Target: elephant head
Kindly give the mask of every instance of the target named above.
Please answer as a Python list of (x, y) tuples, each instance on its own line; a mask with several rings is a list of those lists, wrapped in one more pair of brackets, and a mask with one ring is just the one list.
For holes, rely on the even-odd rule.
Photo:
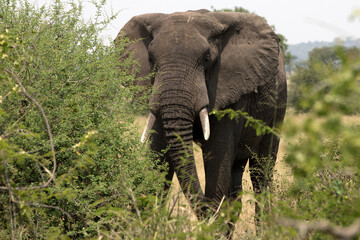
[(147, 14), (134, 17), (121, 29), (117, 38), (127, 37), (132, 41), (125, 52), (133, 54), (134, 59), (139, 63), (138, 75), (143, 77), (149, 74), (152, 70), (156, 68), (156, 76), (144, 84), (154, 89), (150, 100), (150, 113), (146, 128), (142, 137), (142, 141), (146, 140), (148, 132), (156, 120), (160, 119), (169, 148), (170, 162), (176, 171), (181, 187), (188, 196), (198, 200), (203, 197), (196, 171), (195, 163), (192, 154), (193, 131), (196, 127), (197, 122), (203, 126), (198, 128), (203, 132), (202, 141), (211, 138), (208, 114), (208, 110), (223, 109), (237, 102), (241, 96), (255, 91), (276, 75), (278, 71), (280, 49), (277, 36), (261, 17), (252, 14), (238, 13), (215, 13), (203, 10), (169, 14)]

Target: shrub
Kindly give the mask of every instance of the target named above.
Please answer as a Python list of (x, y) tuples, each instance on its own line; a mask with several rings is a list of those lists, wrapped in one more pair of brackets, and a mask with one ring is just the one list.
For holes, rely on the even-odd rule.
[[(283, 136), (287, 146), (285, 160), (291, 168), (294, 179), (289, 185), (289, 189), (278, 193), (277, 202), (273, 202), (272, 212), (268, 216), (266, 229), (263, 233), (265, 237), (271, 239), (274, 235), (281, 236), (287, 234), (295, 238), (299, 232), (300, 237), (307, 237), (311, 239), (330, 239), (341, 238), (346, 239), (346, 234), (350, 234), (348, 239), (358, 236), (360, 231), (352, 231), (360, 226), (360, 195), (358, 190), (360, 186), (360, 166), (359, 162), (360, 154), (360, 136), (358, 116), (351, 117), (358, 120), (350, 122), (348, 114), (358, 113), (360, 109), (358, 101), (360, 90), (359, 82), (360, 78), (360, 57), (355, 58), (342, 49), (338, 49), (336, 54), (341, 63), (336, 71), (322, 77), (320, 88), (310, 88), (302, 93), (302, 106), (306, 106), (308, 113), (304, 114), (289, 114), (284, 123)], [(354, 229), (349, 229), (344, 228), (353, 224)], [(274, 222), (274, 218), (279, 220)]]
[[(99, 37), (99, 32), (107, 26), (115, 16), (104, 17), (98, 13), (95, 21), (85, 21), (82, 17), (82, 2), (71, 1), (65, 4), (58, 0), (45, 7), (37, 8), (26, 1), (10, 0), (0, 2), (1, 63), (0, 86), (0, 169), (1, 179), (0, 192), (0, 235), (2, 239), (7, 238), (47, 238), (53, 235), (80, 238), (96, 236), (101, 229), (108, 229), (110, 222), (104, 224), (103, 220), (112, 216), (110, 209), (115, 208), (127, 209), (127, 214), (132, 214), (133, 206), (130, 190), (136, 198), (148, 194), (154, 195), (162, 188), (164, 176), (155, 168), (155, 163), (146, 147), (139, 143), (139, 138), (133, 125), (134, 112), (140, 107), (132, 103), (132, 98), (137, 91), (132, 87), (123, 88), (134, 80), (134, 76), (128, 73), (133, 64), (131, 59), (118, 63), (118, 57), (127, 39), (116, 48)], [(100, 14), (106, 1), (95, 4)], [(122, 221), (117, 224), (126, 224)]]

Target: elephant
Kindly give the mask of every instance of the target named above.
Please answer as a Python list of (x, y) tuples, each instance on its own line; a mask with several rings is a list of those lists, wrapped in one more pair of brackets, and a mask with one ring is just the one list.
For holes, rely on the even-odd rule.
[[(253, 188), (256, 194), (261, 193), (270, 183), (271, 178), (259, 169), (262, 163), (259, 159), (266, 158), (270, 170), (275, 164), (279, 143), (279, 136), (271, 132), (258, 136), (253, 128), (247, 127), (246, 118), (242, 116), (237, 120), (224, 117), (219, 120), (209, 111), (231, 109), (246, 112), (252, 117), (271, 127), (281, 128), (286, 110), (287, 88), (283, 56), (279, 44), (279, 38), (268, 24), (260, 17), (254, 14), (231, 12), (211, 12), (207, 10), (168, 13), (152, 13), (135, 16), (125, 24), (116, 37), (115, 43), (125, 37), (130, 40), (121, 58), (132, 56), (138, 64), (137, 76), (145, 77), (154, 71), (155, 73), (145, 81), (138, 83), (152, 90), (149, 102), (150, 112), (141, 142), (149, 141), (151, 149), (157, 152), (167, 150), (160, 158), (170, 166), (165, 176), (170, 183), (175, 172), (183, 192), (199, 217), (205, 212), (202, 206), (212, 206), (216, 208), (223, 199), (235, 200), (242, 189), (242, 177), (244, 168), (248, 161)], [(202, 147), (206, 183), (204, 192), (201, 188), (193, 154), (193, 141)]]

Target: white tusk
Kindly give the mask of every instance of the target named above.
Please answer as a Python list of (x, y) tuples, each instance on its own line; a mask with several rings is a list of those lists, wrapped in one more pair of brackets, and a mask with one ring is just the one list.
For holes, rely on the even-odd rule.
[(149, 117), (148, 115), (146, 126), (143, 132), (141, 139), (141, 143), (143, 143), (147, 140), (149, 133), (149, 132), (152, 128), (156, 120), (156, 118), (154, 114), (150, 112)]
[(203, 131), (204, 139), (207, 140), (209, 139), (210, 133), (210, 126), (209, 121), (208, 112), (206, 108), (204, 108), (200, 111), (199, 116), (200, 114), (200, 119)]

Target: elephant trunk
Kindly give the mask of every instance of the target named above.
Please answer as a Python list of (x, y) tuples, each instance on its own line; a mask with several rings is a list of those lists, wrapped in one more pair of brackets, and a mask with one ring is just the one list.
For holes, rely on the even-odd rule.
[(176, 173), (181, 187), (188, 200), (192, 203), (195, 204), (201, 201), (205, 198), (200, 185), (193, 153), (193, 131), (195, 119), (199, 113), (203, 127), (204, 139), (207, 140), (210, 134), (208, 115), (206, 108), (209, 102), (207, 94), (207, 90), (204, 78), (204, 71), (196, 71), (190, 67), (179, 67), (173, 63), (168, 63), (164, 64), (159, 64), (159, 73), (155, 79), (153, 87), (154, 91), (150, 101), (151, 115), (150, 113), (147, 126), (141, 141), (146, 141), (148, 130), (155, 121), (155, 115), (162, 123), (166, 141), (169, 147), (168, 152), (170, 164)]
[(170, 158), (170, 163), (176, 172), (180, 185), (188, 200), (194, 203), (201, 201), (204, 197), (203, 193), (201, 189), (199, 179), (197, 173), (193, 152), (193, 121), (194, 117), (184, 107), (178, 106), (167, 105), (161, 108), (160, 113), (162, 120), (166, 139), (170, 147), (168, 151)]

